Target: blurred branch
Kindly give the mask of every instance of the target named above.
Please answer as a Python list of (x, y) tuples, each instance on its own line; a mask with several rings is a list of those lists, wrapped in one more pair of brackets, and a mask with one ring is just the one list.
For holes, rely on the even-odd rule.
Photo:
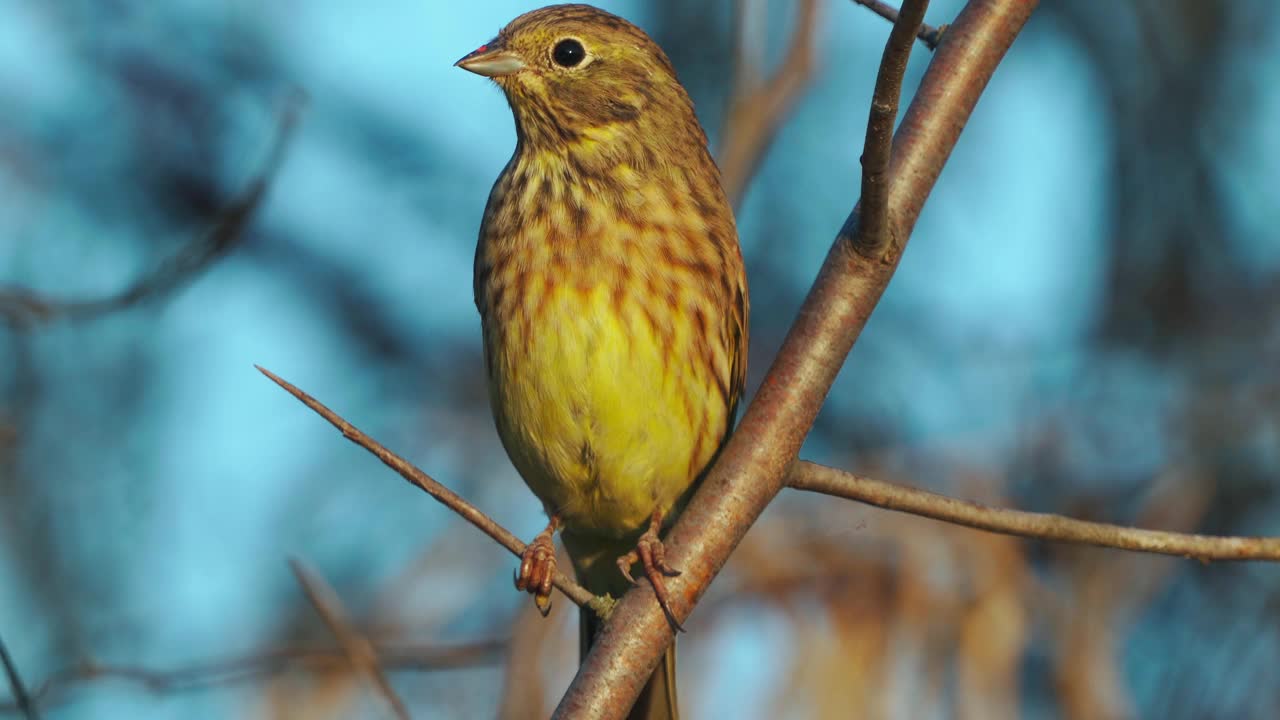
[[(350, 666), (343, 648), (281, 648), (175, 670), (162, 670), (130, 665), (114, 665), (85, 662), (58, 672), (42, 683), (30, 694), (31, 701), (47, 706), (53, 704), (74, 686), (100, 680), (113, 679), (138, 683), (151, 692), (162, 693), (186, 692), (244, 681), (260, 676), (277, 674), (298, 666), (317, 671), (337, 669)], [(378, 645), (376, 649), (384, 668), (391, 671), (433, 671), (492, 665), (500, 662), (509, 642), (505, 640), (485, 640), (473, 643), (449, 646)], [(18, 702), (0, 704), (0, 714), (21, 710)]]
[[(547, 680), (545, 671), (549, 654), (546, 648), (562, 636), (565, 625), (567, 606), (555, 604), (550, 617), (543, 617), (536, 604), (522, 604), (522, 610), (511, 623), (513, 630), (504, 670), (501, 697), (495, 717), (499, 720), (522, 720), (533, 717), (545, 717), (549, 712)], [(570, 562), (561, 545), (557, 562)], [(574, 644), (575, 653), (577, 639), (575, 635)]]
[[(1173, 557), (1157, 562), (1127, 554), (1110, 554), (1102, 559), (1078, 546), (1065, 546), (1054, 553), (1050, 572), (1064, 574), (1069, 581), (1056, 585), (1047, 593), (1049, 600), (1036, 605), (1051, 618), (1049, 625), (1056, 639), (1051, 659), (1053, 683), (1064, 720), (1104, 720), (1134, 717), (1138, 714), (1131, 692), (1127, 689), (1120, 649), (1125, 635), (1116, 629), (1131, 627), (1133, 617), (1142, 612), (1151, 598), (1170, 583), (1178, 565)], [(1207, 513), (1214, 483), (1185, 468), (1170, 468), (1160, 475), (1138, 509), (1137, 524), (1192, 529)]]
[[(916, 37), (931, 51), (935, 51), (947, 26), (945, 24), (937, 27), (922, 23), (919, 27)], [(896, 22), (899, 12), (896, 8), (880, 0), (853, 0), (854, 3), (864, 7), (892, 23)]]
[(381, 667), (376, 651), (368, 639), (350, 625), (336, 591), (317, 573), (307, 567), (297, 558), (289, 558), (289, 565), (296, 579), (314, 608), (342, 647), (353, 668), (370, 682), (374, 689), (387, 703), (395, 717), (401, 720), (409, 720), (410, 716), (403, 702), (394, 691)]
[[(524, 551), (525, 544), (470, 503), (373, 439), (303, 391), (260, 366), (254, 366), (261, 372), (341, 431), (346, 438), (369, 451), (389, 467), (469, 522), (518, 557)], [(552, 584), (578, 606), (588, 607), (599, 613), (607, 614), (608, 606), (602, 598), (598, 598), (568, 577), (557, 571)]]
[(11, 326), (20, 328), (57, 319), (86, 319), (127, 308), (147, 299), (169, 292), (192, 280), (241, 242), (249, 221), (264, 199), (272, 181), (282, 163), (304, 103), (302, 94), (295, 94), (288, 99), (280, 114), (276, 134), (264, 165), (242, 195), (220, 213), (211, 230), (195, 243), (190, 244), (129, 287), (113, 296), (92, 300), (58, 300), (45, 297), (29, 289), (15, 286), (0, 289), (0, 318), (6, 319)]
[(1080, 520), (1058, 515), (991, 507), (930, 492), (864, 477), (818, 464), (801, 461), (795, 466), (787, 479), (788, 487), (849, 499), (882, 508), (991, 532), (1037, 539), (1186, 557), (1202, 560), (1257, 560), (1280, 561), (1280, 537), (1254, 537), (1212, 536), (1146, 529)]
[(18, 710), (29, 720), (39, 720), (39, 713), (33, 699), (28, 693), (19, 673), (16, 664), (13, 660), (2, 638), (0, 638), (0, 661), (4, 666), (6, 676), (14, 698), (13, 706)]
[(748, 184), (777, 131), (799, 97), (809, 85), (815, 72), (815, 41), (819, 15), (818, 0), (799, 0), (789, 46), (784, 59), (767, 81), (760, 82), (759, 54), (747, 35), (751, 27), (762, 25), (766, 3), (749, 0), (734, 0), (735, 22), (733, 88), (721, 134), (721, 144), (718, 161), (726, 194), (734, 207), (738, 206)]
[[(686, 618), (747, 531), (780, 490), (839, 370), (892, 276), (899, 253), (884, 262), (865, 262), (840, 232), (779, 353), (742, 420), (666, 539), (669, 563), (683, 573), (668, 582), (671, 609), (679, 620)], [(863, 213), (854, 212), (845, 229), (862, 215), (891, 209), (891, 216), (874, 224), (888, 234), (891, 227), (904, 243), (985, 85), (1036, 4), (1027, 0), (973, 0), (949, 31), (949, 42), (939, 48), (903, 121), (890, 166), (887, 203), (870, 204)], [(671, 629), (648, 584), (641, 584), (627, 593), (614, 609), (558, 708), (555, 717), (622, 718), (631, 708), (645, 681), (673, 639)], [(928, 1), (907, 1), (890, 37), (879, 73), (900, 75), (878, 81), (872, 102), (876, 112), (896, 109), (900, 98), (883, 94), (898, 87)], [(856, 231), (863, 247), (883, 247), (889, 241)], [(874, 141), (889, 144), (889, 136), (874, 136)], [(873, 155), (883, 150), (865, 147), (864, 152)]]

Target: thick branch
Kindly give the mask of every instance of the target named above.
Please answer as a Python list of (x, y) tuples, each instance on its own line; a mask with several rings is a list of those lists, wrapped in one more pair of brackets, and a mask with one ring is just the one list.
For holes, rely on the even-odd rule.
[(372, 687), (383, 699), (398, 720), (409, 720), (410, 716), (407, 708), (391, 686), (383, 670), (376, 650), (368, 638), (351, 626), (336, 591), (318, 574), (296, 559), (290, 558), (289, 564), (294, 576), (312, 605), (341, 646), (352, 666)]
[[(880, 0), (853, 0), (854, 3), (864, 7), (892, 23), (896, 22), (899, 12), (896, 8)], [(947, 26), (943, 25), (936, 28), (927, 24), (921, 24), (916, 36), (931, 52), (936, 49)]]
[[(892, 275), (899, 253), (884, 262), (862, 260), (843, 238), (857, 235), (843, 232), (837, 239), (780, 352), (743, 419), (716, 463), (667, 538), (668, 559), (683, 575), (668, 581), (672, 610), (680, 620), (688, 614), (754, 521), (779, 491), (835, 377)], [(901, 126), (890, 165), (888, 203), (893, 213), (884, 227), (892, 227), (904, 242), (985, 85), (1036, 4), (1027, 0), (973, 0), (948, 31)], [(671, 630), (649, 587), (643, 585), (628, 593), (617, 606), (557, 710), (557, 717), (621, 718), (626, 713), (671, 640)], [(911, 38), (900, 48), (901, 31), (893, 33), (892, 62), (882, 71), (901, 70), (906, 64), (893, 59), (910, 52)], [(921, 18), (925, 2), (907, 2), (908, 16)], [(872, 100), (879, 107), (894, 106), (898, 98), (878, 96)], [(881, 82), (877, 90), (895, 86), (898, 82)], [(899, 18), (900, 24), (914, 31), (914, 25)]]
[[(517, 556), (523, 552), (525, 544), (470, 503), (370, 437), (306, 393), (262, 367), (254, 366), (261, 372), (337, 428), (348, 439), (367, 450), (396, 472), (456, 513)], [(606, 611), (601, 605), (601, 600), (562, 573), (556, 572), (553, 585), (579, 606), (589, 607), (599, 612)]]
[(787, 480), (788, 487), (854, 500), (878, 507), (987, 531), (1036, 539), (1082, 544), (1206, 560), (1261, 560), (1280, 561), (1280, 538), (1213, 536), (1154, 530), (1079, 520), (1063, 516), (993, 507), (857, 475), (818, 464), (802, 461), (794, 467)]

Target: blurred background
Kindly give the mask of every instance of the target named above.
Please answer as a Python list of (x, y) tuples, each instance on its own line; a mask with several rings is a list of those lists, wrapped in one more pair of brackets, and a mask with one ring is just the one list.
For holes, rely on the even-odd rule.
[[(255, 371), (256, 362), (288, 378), (527, 538), (543, 527), (542, 511), (501, 452), (487, 404), (469, 267), (486, 194), (514, 147), (513, 121), (497, 88), (451, 64), (537, 2), (383, 0), (360, 9), (338, 2), (0, 0), (0, 634), (48, 718), (375, 718), (389, 714), (346, 661), (286, 564), (297, 557), (339, 596), (351, 626), (383, 649), (384, 669), (415, 717), (535, 717), (550, 711), (574, 671), (577, 621), (562, 597), (547, 621), (510, 584), (516, 560), (380, 464)], [(1280, 6), (1268, 1), (1143, 0), (1113, 4), (1046, 0), (995, 75), (923, 214), (897, 276), (850, 359), (804, 451), (808, 458), (961, 497), (1112, 522), (1211, 533), (1280, 535)], [(689, 622), (681, 643), (681, 699), (688, 718), (1271, 718), (1280, 701), (1280, 567), (1207, 563), (1020, 541), (788, 491), (768, 510)], [(718, 151), (724, 149), (736, 32), (768, 78), (802, 21), (815, 27), (813, 75), (747, 188), (738, 213), (753, 297), (750, 391), (758, 383), (858, 191), (858, 161), (874, 74), (890, 25), (848, 0), (824, 0), (800, 22), (794, 2), (602, 2), (642, 26), (669, 52)], [(927, 21), (949, 23), (962, 3), (935, 0)], [(7, 690), (0, 690), (0, 716), (21, 716)], [(907, 92), (929, 60), (916, 46)]]

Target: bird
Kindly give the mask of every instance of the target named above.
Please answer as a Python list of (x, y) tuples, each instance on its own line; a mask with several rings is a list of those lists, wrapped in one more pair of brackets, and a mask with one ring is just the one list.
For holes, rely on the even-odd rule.
[[(516, 577), (517, 588), (530, 592), (544, 615), (549, 607), (555, 563), (553, 536), (559, 531), (580, 583), (593, 593), (620, 596), (635, 582), (633, 572), (639, 566), (676, 630), (664, 579), (680, 572), (667, 563), (663, 538), (732, 431), (746, 376), (749, 300), (744, 264), (733, 213), (693, 103), (666, 54), (644, 31), (621, 17), (582, 3), (539, 8), (513, 19), (490, 41), (459, 60), (455, 65), (493, 80), (504, 93), (515, 122), (516, 148), (490, 192), (479, 230), (474, 269), (474, 299), (480, 316), (490, 401), (499, 437), (512, 463), (547, 512), (548, 526), (525, 548)], [(674, 643), (632, 710), (631, 717), (677, 717)], [(583, 654), (603, 624), (591, 611), (581, 610)]]

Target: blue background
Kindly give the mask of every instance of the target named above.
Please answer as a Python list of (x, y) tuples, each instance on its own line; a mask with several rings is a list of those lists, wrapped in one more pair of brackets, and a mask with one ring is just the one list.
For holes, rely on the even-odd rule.
[[(338, 590), (355, 624), (377, 641), (433, 645), (513, 638), (514, 664), (501, 652), (463, 670), (394, 672), (394, 683), (417, 717), (494, 715), (505, 697), (522, 714), (552, 704), (572, 673), (575, 631), (564, 608), (542, 623), (509, 584), (515, 560), (369, 457), (253, 370), (255, 362), (283, 375), (529, 539), (545, 519), (500, 449), (487, 406), (469, 268), (486, 193), (514, 147), (513, 121), (498, 89), (451, 64), (537, 2), (318, 2), (0, 0), (0, 287), (55, 300), (89, 300), (117, 293), (193, 244), (250, 182), (270, 150), (279, 115), (298, 88), (308, 97), (283, 164), (239, 245), (177, 287), (102, 317), (32, 320), (8, 307), (0, 336), (0, 633), (31, 686), (80, 662), (174, 670), (273, 648), (332, 644), (289, 572), (286, 557), (303, 558)], [(1280, 534), (1280, 321), (1280, 202), (1280, 16), (1270, 2), (1045, 2), (994, 77), (927, 205), (896, 278), (851, 357), (804, 452), (809, 458), (970, 498), (1096, 519), (1217, 533)], [(682, 638), (682, 702), (692, 716), (918, 717), (1243, 717), (1266, 717), (1280, 699), (1275, 677), (1280, 573), (1268, 565), (1208, 565), (1004, 540), (826, 499), (783, 496), (752, 533)], [(888, 24), (849, 2), (823, 2), (817, 78), (773, 144), (738, 213), (753, 298), (750, 391), (759, 380), (856, 195), (867, 107)], [(342, 668), (312, 675), (300, 671), (170, 693), (115, 678), (59, 685), (45, 704), (48, 717), (384, 717), (378, 703)], [(729, 86), (730, 3), (603, 2), (647, 29), (669, 52), (716, 147)], [(767, 7), (765, 58), (781, 57), (792, 18), (788, 2)], [(947, 23), (961, 3), (937, 0), (927, 19)], [(905, 88), (915, 87), (929, 54), (917, 46)]]

